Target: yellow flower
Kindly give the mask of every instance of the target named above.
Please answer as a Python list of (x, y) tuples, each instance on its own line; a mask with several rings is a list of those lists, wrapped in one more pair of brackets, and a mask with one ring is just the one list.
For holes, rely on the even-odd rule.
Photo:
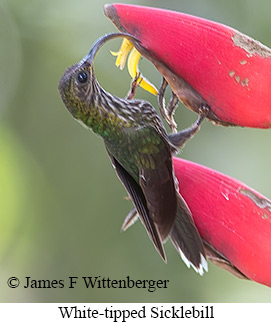
[(112, 56), (117, 56), (115, 64), (118, 68), (119, 67), (122, 71), (125, 66), (128, 54), (130, 53), (129, 57), (128, 58), (127, 65), (128, 71), (133, 80), (134, 79), (135, 79), (137, 75), (141, 75), (140, 76), (137, 81), (140, 87), (153, 94), (153, 95), (157, 95), (158, 91), (154, 85), (150, 83), (147, 79), (143, 77), (138, 68), (139, 58), (140, 60), (141, 55), (129, 40), (125, 38), (122, 43), (120, 50), (117, 52), (111, 52)]

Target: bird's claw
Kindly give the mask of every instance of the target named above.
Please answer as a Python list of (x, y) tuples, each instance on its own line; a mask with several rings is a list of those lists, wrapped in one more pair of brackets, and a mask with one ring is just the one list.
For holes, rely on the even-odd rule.
[(177, 131), (177, 125), (174, 119), (174, 113), (178, 105), (178, 99), (175, 93), (173, 92), (172, 91), (172, 96), (170, 101), (166, 107), (165, 104), (165, 99), (164, 97), (166, 88), (168, 84), (165, 78), (163, 78), (161, 87), (160, 87), (158, 95), (158, 101), (160, 112), (162, 116), (167, 122), (172, 131), (172, 132), (176, 133)]
[(208, 105), (204, 104), (202, 104), (199, 109), (198, 114), (199, 112), (199, 117), (197, 121), (197, 124), (200, 125), (202, 121), (206, 118), (210, 110), (210, 107)]
[(132, 80), (130, 89), (126, 97), (126, 99), (130, 100), (134, 100), (133, 99), (135, 95), (136, 88), (139, 86), (142, 81), (141, 73), (139, 73), (141, 72), (137, 73), (134, 79)]
[(208, 105), (204, 104), (202, 104), (199, 109), (199, 114), (203, 117), (205, 118), (208, 114), (210, 110), (210, 107)]

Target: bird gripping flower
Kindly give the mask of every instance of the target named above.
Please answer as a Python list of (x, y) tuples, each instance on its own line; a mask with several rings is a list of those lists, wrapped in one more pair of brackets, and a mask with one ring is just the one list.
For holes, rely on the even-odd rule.
[[(172, 159), (172, 154), (197, 132), (202, 121), (208, 112), (208, 107), (203, 106), (198, 120), (189, 128), (177, 133), (168, 135), (158, 114), (151, 104), (143, 100), (123, 99), (112, 95), (101, 88), (94, 75), (93, 63), (96, 53), (105, 42), (116, 37), (125, 37), (136, 43), (137, 39), (127, 34), (109, 34), (97, 40), (86, 57), (76, 64), (68, 68), (59, 82), (59, 91), (65, 105), (74, 118), (103, 138), (108, 153), (118, 176), (128, 192), (136, 210), (129, 215), (125, 222), (129, 223), (138, 215), (146, 229), (149, 236), (162, 258), (166, 260), (163, 244), (169, 237), (187, 265), (192, 267), (201, 275), (207, 268), (203, 244), (192, 218), (190, 210), (178, 191), (178, 184), (173, 170)], [(133, 87), (137, 87), (137, 79), (133, 83)]]

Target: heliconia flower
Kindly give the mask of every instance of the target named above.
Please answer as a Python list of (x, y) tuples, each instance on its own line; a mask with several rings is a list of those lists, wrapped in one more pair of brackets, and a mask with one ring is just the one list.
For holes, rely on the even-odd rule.
[(218, 261), (211, 256), (211, 260), (218, 265), (238, 275), (238, 272), (248, 278), (257, 282), (271, 287), (271, 259), (270, 255), (271, 237), (271, 201), (262, 195), (237, 180), (198, 164), (178, 158), (173, 158), (175, 173), (179, 182), (180, 193), (187, 203), (191, 211), (196, 225), (202, 238), (207, 244), (211, 251), (215, 251), (227, 259), (231, 265)]
[(145, 57), (151, 61), (165, 78), (178, 97), (183, 103), (194, 111), (198, 111), (202, 104), (210, 105), (211, 110), (208, 117), (218, 123), (226, 125), (235, 125), (262, 128), (271, 128), (271, 93), (269, 89), (271, 81), (271, 50), (259, 42), (230, 27), (214, 22), (187, 14), (160, 9), (140, 6), (121, 4), (105, 5), (105, 13), (121, 31), (129, 33), (137, 38), (142, 44), (135, 44), (136, 49)]
[[(271, 50), (253, 39), (227, 26), (189, 15), (160, 9), (120, 4), (114, 4), (105, 6), (105, 13), (116, 25), (120, 31), (128, 33), (137, 38), (141, 44), (133, 43), (138, 52), (151, 61), (167, 81), (180, 100), (191, 109), (198, 111), (202, 104), (210, 105), (211, 111), (208, 117), (218, 123), (226, 125), (234, 125), (264, 128), (271, 128), (271, 95), (268, 90), (271, 77)], [(180, 192), (190, 209), (206, 249), (207, 257), (219, 266), (237, 275), (271, 287), (271, 259), (269, 250), (271, 243), (271, 201), (241, 182), (206, 167), (174, 157), (174, 170), (179, 183)], [(139, 53), (136, 59), (131, 58), (130, 69), (137, 69)], [(120, 53), (118, 57), (124, 65), (128, 53)], [(132, 223), (126, 222), (124, 229)]]

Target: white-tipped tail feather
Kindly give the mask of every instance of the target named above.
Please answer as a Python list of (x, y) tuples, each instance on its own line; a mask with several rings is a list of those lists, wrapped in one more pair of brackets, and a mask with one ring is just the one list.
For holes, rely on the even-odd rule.
[(195, 271), (197, 273), (201, 276), (204, 274), (204, 270), (206, 272), (208, 272), (208, 264), (205, 257), (201, 254), (201, 262), (198, 268), (191, 263), (184, 254), (180, 248), (178, 248), (178, 251), (181, 257), (181, 258), (185, 264), (188, 268), (192, 267)]
[[(198, 267), (197, 267), (188, 259), (180, 248), (180, 247), (173, 243), (175, 246), (183, 261), (188, 268), (192, 267), (195, 271), (197, 273), (201, 275), (201, 277), (204, 273), (205, 272), (203, 271), (208, 272), (208, 264), (206, 259), (202, 253), (200, 253), (200, 262)], [(132, 209), (127, 216), (122, 226), (121, 230), (124, 231), (130, 227), (138, 218), (138, 215), (136, 210), (134, 209)]]

